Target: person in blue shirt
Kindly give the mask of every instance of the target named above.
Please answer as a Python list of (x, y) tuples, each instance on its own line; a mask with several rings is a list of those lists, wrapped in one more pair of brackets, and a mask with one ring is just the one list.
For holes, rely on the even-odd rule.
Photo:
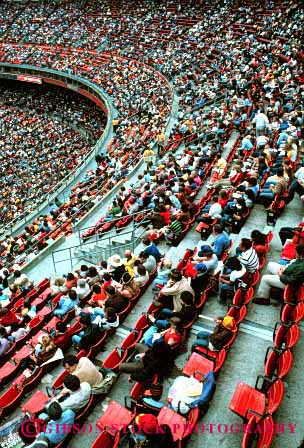
[(69, 409), (63, 411), (59, 402), (53, 402), (48, 406), (47, 413), (43, 413), (39, 415), (39, 419), (48, 420), (48, 422), (42, 426), (43, 431), (41, 431), (38, 437), (46, 438), (50, 444), (55, 445), (63, 441), (66, 437), (72, 430), (72, 425), (74, 424), (75, 416), (75, 412)]
[(144, 253), (148, 255), (152, 255), (156, 260), (158, 263), (162, 257), (162, 256), (157, 247), (148, 237), (144, 237), (142, 240), (142, 242), (145, 247), (145, 248), (143, 251)]
[(219, 224), (215, 224), (213, 227), (213, 232), (215, 236), (215, 238), (212, 244), (213, 251), (216, 256), (217, 256), (219, 260), (223, 255), (224, 251), (228, 249), (230, 245), (230, 240), (228, 234), (224, 231), (222, 226)]
[(74, 308), (78, 303), (77, 294), (75, 290), (72, 289), (68, 292), (68, 296), (63, 297), (59, 300), (58, 307), (54, 310), (53, 314), (58, 317), (62, 317), (69, 311)]

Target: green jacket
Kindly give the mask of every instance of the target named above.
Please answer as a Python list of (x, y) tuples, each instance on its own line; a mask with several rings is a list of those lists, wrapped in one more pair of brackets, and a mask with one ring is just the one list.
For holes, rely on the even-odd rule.
[(296, 259), (294, 262), (290, 263), (280, 276), (280, 281), (285, 284), (287, 284), (304, 283), (304, 259)]

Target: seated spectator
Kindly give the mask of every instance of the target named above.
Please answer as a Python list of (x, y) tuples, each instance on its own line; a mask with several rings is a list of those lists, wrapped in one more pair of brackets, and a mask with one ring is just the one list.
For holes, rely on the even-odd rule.
[(87, 281), (90, 287), (92, 287), (95, 283), (99, 283), (100, 281), (100, 277), (97, 270), (95, 266), (90, 266), (87, 273)]
[(145, 267), (149, 274), (150, 274), (155, 271), (157, 265), (155, 257), (144, 252), (141, 252), (138, 257), (139, 262)]
[(103, 329), (98, 325), (92, 322), (90, 314), (83, 314), (80, 318), (80, 324), (83, 325), (83, 330), (76, 335), (72, 335), (72, 342), (76, 345), (79, 350), (84, 349), (87, 351), (100, 340), (103, 335)]
[(80, 359), (73, 355), (67, 355), (63, 361), (63, 365), (65, 369), (68, 373), (78, 377), (81, 383), (85, 382), (89, 384), (91, 388), (91, 392), (94, 396), (104, 392), (104, 378), (103, 374), (99, 371), (89, 358), (85, 357), (81, 357)]
[(227, 229), (232, 230), (232, 226), (235, 221), (237, 222), (242, 220), (242, 219), (244, 215), (248, 210), (248, 208), (244, 199), (245, 198), (239, 197), (234, 201), (228, 202), (228, 203), (224, 210), (224, 213), (220, 221), (221, 225), (226, 227), (227, 225)]
[(212, 243), (213, 252), (217, 257), (220, 260), (224, 253), (230, 246), (230, 242), (229, 235), (224, 231), (222, 226), (219, 224), (215, 224), (213, 227), (213, 233), (215, 237), (213, 242)]
[(135, 419), (135, 427), (132, 427), (131, 432), (129, 436), (129, 443), (128, 448), (134, 448), (140, 446), (148, 446), (151, 448), (159, 448), (160, 446), (164, 446), (167, 448), (173, 448), (175, 445), (170, 427), (167, 425), (159, 425), (157, 417), (152, 414), (139, 414)]
[(3, 308), (1, 309), (0, 310), (0, 325), (7, 327), (8, 332), (16, 330), (21, 322), (22, 322), (22, 318), (17, 315), (13, 310), (8, 310), (7, 308)]
[(230, 316), (226, 316), (224, 317), (219, 317), (214, 320), (217, 324), (212, 333), (208, 331), (201, 331), (197, 333), (197, 338), (192, 345), (192, 351), (194, 351), (196, 346), (203, 347), (207, 348), (212, 351), (219, 351), (230, 341), (233, 336), (237, 331), (237, 327), (234, 318)]
[(148, 237), (144, 237), (142, 240), (142, 244), (145, 246), (144, 253), (155, 258), (156, 262), (159, 262), (162, 257), (162, 256), (154, 242), (151, 241)]
[(181, 298), (182, 291), (188, 291), (194, 296), (194, 292), (192, 288), (189, 283), (188, 279), (182, 276), (181, 272), (174, 268), (169, 275), (169, 280), (166, 285), (162, 288), (161, 293), (161, 297), (159, 297), (160, 304), (163, 307), (172, 309), (175, 312), (179, 312), (183, 305)]
[(204, 222), (208, 224), (212, 222), (214, 219), (218, 219), (221, 218), (222, 214), (222, 208), (218, 201), (218, 196), (213, 196), (211, 200), (211, 205), (206, 207), (206, 212), (201, 215), (203, 216), (199, 217), (198, 216), (197, 222)]
[(173, 242), (178, 239), (181, 235), (184, 228), (183, 224), (181, 223), (179, 219), (174, 219), (169, 226), (165, 227), (164, 230), (165, 233), (164, 234), (166, 240), (169, 244)]
[(46, 440), (48, 446), (54, 446), (62, 442), (66, 437), (70, 433), (64, 429), (66, 429), (67, 425), (72, 426), (74, 423), (75, 417), (75, 413), (71, 409), (67, 409), (63, 410), (61, 406), (58, 402), (53, 402), (47, 407), (47, 412), (41, 413), (38, 417), (38, 419), (48, 422), (43, 426), (44, 430), (39, 433), (36, 439), (37, 442), (42, 442)]
[(241, 263), (245, 268), (248, 274), (252, 275), (256, 272), (259, 266), (259, 260), (258, 256), (256, 252), (252, 246), (252, 241), (247, 238), (242, 238), (239, 247), (240, 252), (239, 259)]
[(119, 372), (131, 373), (131, 378), (135, 381), (147, 381), (152, 379), (155, 374), (162, 376), (167, 374), (172, 366), (171, 349), (164, 341), (160, 341), (154, 344), (151, 348), (143, 344), (135, 344), (135, 350), (140, 353), (136, 357), (136, 361), (119, 364)]
[(266, 245), (267, 235), (264, 235), (263, 233), (256, 229), (251, 232), (251, 236), (252, 246), (253, 248), (256, 252), (259, 257), (264, 256), (267, 252), (267, 247)]
[(116, 313), (118, 313), (122, 312), (126, 308), (128, 304), (128, 300), (123, 296), (122, 296), (120, 292), (115, 289), (111, 284), (110, 286), (109, 286), (105, 289), (106, 293), (106, 299), (104, 303), (104, 308), (109, 307), (114, 309)]
[(166, 308), (161, 309), (156, 318), (152, 315), (147, 316), (150, 322), (155, 323), (155, 321), (157, 326), (158, 321), (162, 321), (166, 320), (166, 322), (162, 322), (160, 328), (167, 328), (169, 324), (168, 318), (177, 317), (181, 320), (182, 325), (186, 325), (194, 319), (196, 315), (196, 310), (193, 304), (193, 295), (188, 291), (184, 291), (181, 295), (182, 307), (180, 311), (176, 312)]
[(56, 316), (60, 318), (63, 318), (68, 312), (76, 307), (78, 303), (77, 293), (74, 289), (70, 289), (68, 293), (68, 296), (64, 296), (60, 298), (57, 308), (53, 311), (54, 316)]
[[(279, 232), (280, 240), (281, 238), (282, 245), (286, 245), (285, 244), (288, 239), (293, 240), (294, 237), (297, 233), (301, 234), (299, 236), (301, 237), (302, 232), (304, 237), (304, 219), (302, 222), (297, 225), (299, 226), (293, 227), (282, 227)], [(303, 241), (298, 241), (301, 242)]]
[(301, 166), (296, 172), (294, 176), (295, 178), (291, 184), (289, 188), (288, 195), (288, 197), (286, 201), (287, 204), (291, 201), (293, 200), (295, 193), (299, 193), (297, 194), (302, 198), (304, 195), (304, 166)]
[(92, 288), (92, 296), (90, 300), (89, 299), (88, 304), (96, 306), (102, 307), (106, 298), (106, 294), (104, 288), (102, 287), (98, 284), (94, 284)]
[(144, 265), (139, 263), (135, 266), (134, 271), (135, 275), (134, 277), (134, 281), (136, 285), (140, 288), (144, 286), (149, 280), (149, 274)]
[(50, 334), (52, 337), (53, 343), (54, 343), (56, 347), (58, 347), (62, 349), (62, 351), (65, 351), (71, 346), (72, 342), (72, 337), (68, 329), (66, 324), (60, 321), (56, 323), (56, 328)]
[(77, 278), (74, 273), (70, 272), (71, 273), (68, 273), (65, 281), (64, 288), (64, 292), (67, 292), (74, 287), (78, 286), (77, 285)]
[(270, 294), (271, 287), (273, 287), (284, 290), (286, 284), (292, 285), (295, 288), (299, 287), (303, 282), (304, 274), (304, 244), (298, 244), (296, 247), (296, 258), (286, 265), (270, 262), (267, 267), (269, 274), (263, 275), (258, 289), (256, 293), (256, 296), (253, 302), (258, 304), (267, 305), (271, 305)]
[(108, 259), (108, 271), (110, 272), (112, 277), (115, 281), (120, 282), (121, 279), (123, 275), (126, 271), (126, 269), (123, 261), (119, 255), (114, 255)]
[(50, 403), (47, 408), (49, 407), (52, 402), (59, 402), (62, 409), (64, 411), (69, 409), (76, 413), (86, 406), (89, 401), (91, 392), (91, 387), (89, 383), (85, 382), (80, 382), (79, 378), (75, 375), (69, 374), (63, 379), (64, 388)]
[(75, 289), (75, 291), (77, 295), (77, 299), (78, 301), (82, 299), (88, 295), (90, 291), (90, 288), (88, 284), (84, 278), (79, 278), (77, 281), (77, 285)]
[(32, 287), (32, 283), (25, 274), (20, 272), (19, 270), (15, 270), (13, 274), (14, 280), (11, 286), (14, 286), (20, 289), (25, 293), (27, 293), (30, 289)]
[(120, 294), (124, 297), (128, 299), (129, 299), (136, 296), (140, 291), (140, 289), (136, 283), (133, 277), (127, 272), (125, 272), (122, 277), (122, 287), (120, 291)]
[(158, 269), (157, 275), (155, 279), (153, 280), (152, 285), (152, 290), (159, 292), (159, 288), (157, 286), (161, 287), (167, 283), (169, 279), (169, 275), (172, 269), (172, 261), (167, 259), (164, 259), (161, 265), (160, 269)]
[(11, 344), (9, 340), (8, 339), (7, 331), (6, 331), (5, 327), (1, 326), (0, 329), (0, 359), (5, 355), (10, 348)]
[(124, 263), (126, 271), (131, 275), (134, 275), (134, 269), (133, 271), (135, 260), (136, 262), (137, 257), (130, 251), (132, 250), (126, 250), (124, 254), (125, 258), (124, 259)]
[(239, 285), (239, 282), (245, 277), (246, 273), (246, 268), (241, 263), (237, 257), (229, 257), (224, 264), (223, 271), (219, 278), (220, 289), (220, 293), (219, 297), (221, 302), (226, 303), (228, 298), (231, 298)]
[(284, 177), (284, 172), (282, 167), (278, 167), (275, 175), (269, 177), (266, 182), (260, 194), (260, 200), (262, 204), (269, 205), (276, 195), (283, 195), (287, 190), (287, 183)]
[(93, 317), (93, 323), (97, 324), (98, 325), (104, 330), (109, 330), (112, 328), (117, 328), (119, 325), (119, 317), (117, 313), (113, 308), (108, 307), (103, 309), (103, 314), (97, 311), (96, 315), (95, 313), (96, 309), (92, 310), (94, 316), (98, 315), (96, 316), (98, 317)]

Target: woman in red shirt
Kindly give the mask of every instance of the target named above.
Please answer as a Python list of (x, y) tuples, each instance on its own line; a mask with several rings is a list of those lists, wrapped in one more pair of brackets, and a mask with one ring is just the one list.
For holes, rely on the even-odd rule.
[(11, 328), (14, 332), (18, 327), (19, 323), (21, 323), (22, 319), (18, 319), (17, 315), (11, 310), (6, 309), (8, 308), (4, 308), (0, 310), (0, 325), (4, 326), (5, 327), (11, 327)]
[(174, 348), (181, 344), (183, 336), (183, 331), (181, 319), (177, 317), (172, 317), (170, 320), (170, 327), (166, 330), (160, 333), (163, 337), (164, 338), (164, 342), (170, 346), (172, 348)]

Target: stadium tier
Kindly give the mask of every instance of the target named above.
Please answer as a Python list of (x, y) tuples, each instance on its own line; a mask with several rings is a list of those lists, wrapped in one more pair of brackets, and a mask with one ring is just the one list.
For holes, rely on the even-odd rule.
[(1, 447), (110, 448), (158, 448), (303, 447), (303, 389), (304, 247), (304, 142), (303, 3), (292, 0), (177, 0), (147, 0), (11, 1), (0, 2), (0, 442)]

